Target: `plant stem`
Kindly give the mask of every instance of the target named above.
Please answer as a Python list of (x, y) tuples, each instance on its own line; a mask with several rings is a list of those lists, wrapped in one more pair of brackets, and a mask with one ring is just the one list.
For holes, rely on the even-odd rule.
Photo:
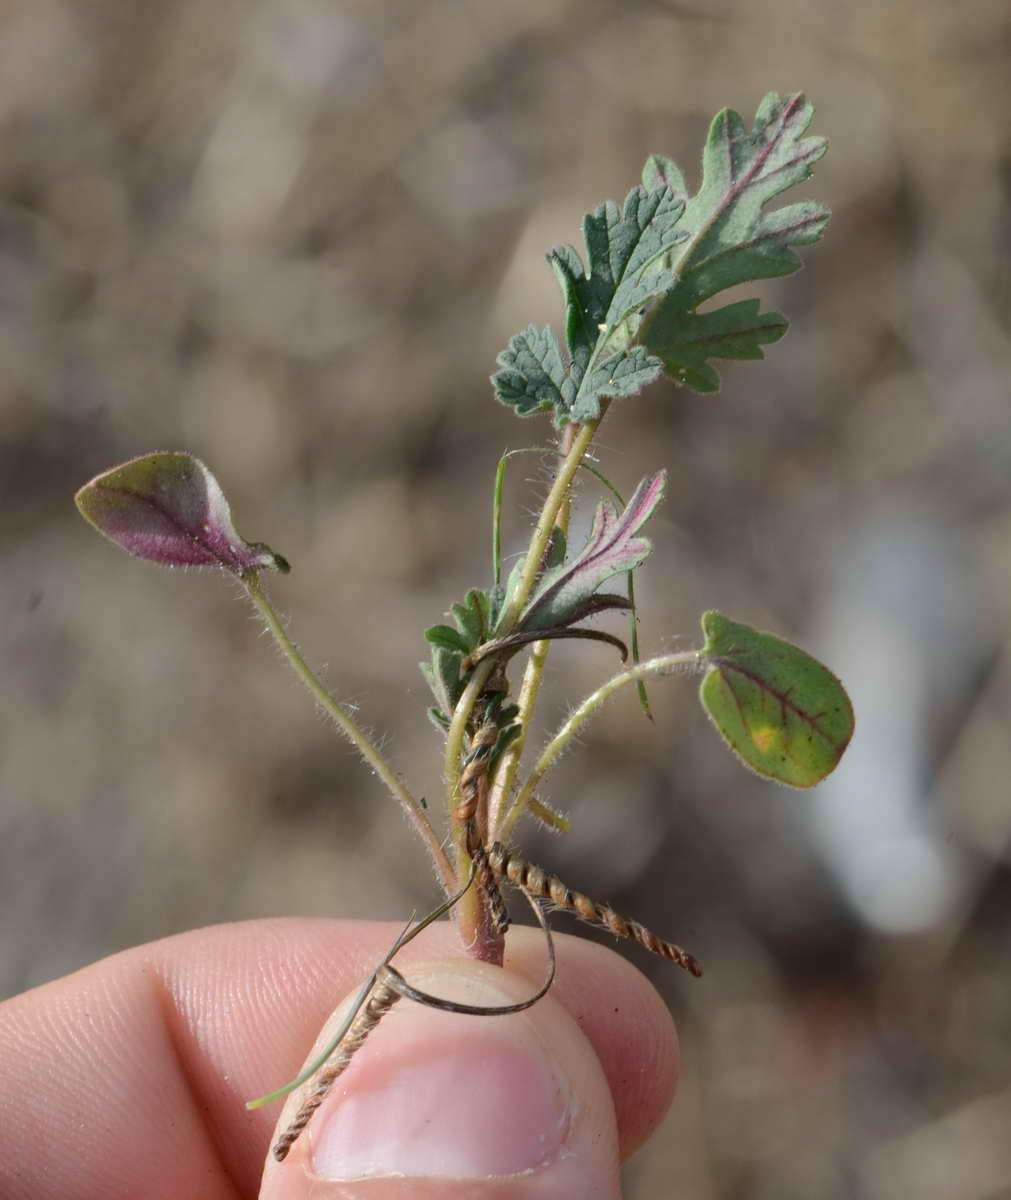
[[(498, 765), (489, 790), (488, 811), (489, 840), (496, 840), (506, 804), (515, 782), (525, 745), (531, 717), (536, 704), (550, 647), (548, 639), (533, 643), (526, 666), (517, 702), (519, 711), (517, 717), (521, 732), (504, 753)], [(567, 533), (572, 493), (567, 491), (553, 523)], [(571, 452), (575, 438), (576, 426), (569, 425), (565, 428), (558, 453), (567, 456)], [(496, 502), (500, 506), (501, 485), (497, 479)]]
[(652, 676), (672, 674), (684, 669), (698, 667), (702, 661), (702, 652), (692, 650), (658, 657), (639, 664), (615, 676), (585, 699), (548, 743), (501, 824), (498, 834), (499, 840), (506, 841), (545, 773), (554, 765), (569, 743), (587, 721), (596, 714), (609, 697), (624, 686)]
[[(461, 799), (459, 780), (467, 726), (475, 705), (495, 665), (494, 660), (490, 658), (476, 667), (456, 707), (447, 736), (444, 771), (447, 794), (448, 814), (455, 850), (456, 878), (462, 880), (471, 867), (471, 857), (468, 849), (465, 824), (454, 817)], [(501, 962), (502, 947), (489, 946), (485, 935), (488, 915), (484, 910), (483, 898), (477, 889), (473, 889), (462, 897), (455, 910), (455, 916), (465, 947), (479, 959)]]
[[(438, 876), (448, 896), (456, 890), (458, 879), (422, 806), (408, 790), (393, 768), (366, 733), (323, 685), (289, 636), (281, 620), (266, 594), (256, 571), (239, 577), (249, 597), (287, 661), (318, 703), (399, 803), (409, 822), (430, 853)], [(458, 877), (463, 880), (468, 875), (465, 869)]]
[(550, 647), (550, 641), (542, 640), (533, 644), (527, 662), (519, 694), (516, 701), (519, 711), (516, 718), (521, 727), (521, 732), (502, 754), (490, 786), (488, 809), (489, 838), (493, 841), (499, 839), (504, 810), (517, 776), (521, 757), (525, 746), (531, 716), (537, 700)]
[[(590, 443), (598, 425), (599, 421), (580, 426), (569, 451), (560, 465), (553, 485), (545, 501), (525, 557), (523, 573), (509, 605), (502, 615), (495, 632), (500, 638), (512, 631), (532, 590), (559, 511), (566, 497), (574, 475)], [(444, 760), (444, 771), (449, 812), (454, 812), (460, 801), (458, 786), (465, 735), (476, 703), (495, 665), (490, 658), (475, 668), (454, 711), (447, 737)]]
[[(571, 441), (564, 459), (559, 465), (552, 487), (544, 503), (525, 556), (524, 567), (517, 587), (495, 630), (496, 636), (505, 636), (514, 628), (532, 591), (559, 513), (567, 499), (572, 481), (599, 425), (599, 420), (575, 427), (576, 432), (565, 436)], [(453, 818), (460, 802), (459, 781), (467, 731), (474, 709), (495, 666), (494, 660), (490, 657), (475, 668), (453, 713), (445, 747), (444, 770), (448, 810), (456, 852), (457, 878), (462, 879), (471, 864), (463, 824)], [(491, 961), (501, 961), (501, 939), (487, 938), (488, 918), (481, 895), (475, 890), (463, 897), (455, 911), (462, 939), (471, 953)]]
[(570, 447), (559, 467), (553, 484), (544, 504), (525, 556), (522, 574), (508, 606), (503, 613), (495, 632), (498, 637), (504, 637), (513, 630), (532, 591), (542, 567), (543, 559), (560, 511), (566, 501), (572, 481), (600, 423), (600, 419), (576, 427), (579, 431), (573, 435)]

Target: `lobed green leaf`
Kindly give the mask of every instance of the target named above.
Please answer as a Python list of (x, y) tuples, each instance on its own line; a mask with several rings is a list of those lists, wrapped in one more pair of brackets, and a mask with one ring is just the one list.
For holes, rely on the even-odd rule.
[(501, 369), (491, 377), (496, 396), (502, 403), (515, 407), (518, 415), (524, 416), (546, 410), (564, 411), (570, 405), (575, 395), (575, 385), (562, 361), (558, 344), (549, 327), (539, 330), (532, 325), (511, 339), (508, 348), (500, 353), (497, 359)]
[(432, 645), (455, 651), (459, 651), (462, 656), (468, 653), (471, 648), (466, 638), (455, 629), (447, 625), (439, 624), (425, 630), (424, 637)]
[(675, 196), (687, 202), (690, 194), (682, 172), (673, 159), (665, 155), (652, 154), (647, 160), (642, 173), (642, 184), (648, 190), (666, 186)]
[(462, 692), (465, 680), (462, 675), (461, 668), (464, 658), (489, 637), (492, 626), (492, 595), (479, 589), (472, 589), (467, 592), (463, 603), (454, 603), (450, 610), (456, 627), (445, 624), (437, 624), (425, 630), (424, 637), (432, 647), (430, 662), (419, 663), (419, 667), (439, 706), (429, 710), (429, 716), (438, 727), (445, 728)]
[(738, 114), (726, 108), (713, 119), (704, 151), (702, 185), (690, 199), (681, 169), (667, 156), (651, 155), (642, 172), (643, 186), (631, 190), (621, 207), (606, 201), (583, 219), (587, 268), (574, 246), (560, 246), (547, 255), (565, 302), (566, 362), (551, 330), (531, 327), (514, 337), (498, 359), (501, 369), (492, 377), (497, 398), (523, 415), (553, 410), (556, 426), (598, 420), (605, 399), (636, 394), (663, 372), (700, 392), (718, 391), (719, 376), (709, 359), (762, 359), (762, 346), (782, 338), (788, 323), (777, 313), (759, 314), (757, 300), (740, 301), (713, 312), (697, 313), (701, 303), (736, 284), (792, 273), (802, 265), (794, 247), (818, 240), (831, 214), (824, 206), (807, 200), (767, 213), (764, 206), (789, 187), (804, 181), (827, 147), (825, 138), (804, 136), (814, 110), (801, 93), (784, 97), (769, 92), (760, 105), (750, 133)]
[[(826, 138), (802, 136), (812, 120), (814, 108), (801, 93), (785, 97), (770, 93), (763, 99), (750, 134), (737, 113), (725, 108), (712, 122), (704, 153), (702, 187), (687, 204), (683, 225), (691, 234), (674, 257), (677, 280), (645, 318), (639, 334), (644, 345), (662, 360), (669, 376), (698, 390), (711, 391), (719, 384), (714, 368), (702, 369), (706, 357), (762, 357), (757, 346), (775, 339), (760, 332), (739, 338), (736, 348), (747, 353), (724, 354), (727, 344), (716, 342), (700, 364), (697, 346), (693, 361), (685, 361), (683, 346), (693, 333), (692, 318), (698, 305), (717, 293), (738, 284), (792, 273), (803, 264), (792, 247), (812, 243), (820, 237), (830, 217), (828, 208), (808, 200), (766, 213), (764, 206), (789, 187), (810, 178), (812, 166), (827, 150)], [(769, 314), (761, 331), (779, 327), (781, 337), (787, 322), (777, 314)], [(652, 179), (664, 170), (663, 160), (649, 160), (643, 176)]]
[(600, 400), (605, 397), (619, 397), (635, 395), (661, 375), (664, 369), (664, 363), (641, 346), (632, 346), (616, 353), (597, 365), (585, 377), (586, 386), (581, 388), (568, 411), (570, 421), (581, 422), (597, 419), (600, 415)]
[(751, 298), (712, 311), (700, 313), (669, 308), (657, 314), (651, 328), (652, 343), (663, 346), (663, 368), (670, 377), (702, 393), (719, 391), (719, 374), (706, 360), (714, 358), (748, 360), (765, 358), (761, 346), (778, 341), (786, 332), (789, 323), (778, 313), (759, 313), (760, 301)]
[(652, 550), (652, 543), (646, 538), (637, 536), (663, 498), (667, 479), (665, 470), (641, 481), (620, 516), (609, 501), (603, 501), (598, 505), (587, 542), (575, 559), (544, 572), (516, 626), (521, 631), (554, 628), (570, 624), (607, 607), (628, 607), (628, 602), (622, 597), (596, 597), (598, 588), (615, 574), (630, 571), (642, 563)]
[(419, 663), (419, 667), (430, 689), (438, 704), (434, 714), (429, 714), (438, 725), (442, 721), (448, 722), (449, 716), (453, 712), (463, 690), (460, 667), (464, 654), (458, 649), (436, 641), (432, 643), (431, 661)]
[(532, 326), (514, 337), (498, 359), (501, 369), (492, 378), (497, 399), (514, 407), (520, 416), (553, 408), (557, 425), (598, 419), (603, 398), (635, 394), (660, 374), (663, 368), (658, 357), (631, 343), (641, 310), (672, 285), (675, 277), (663, 264), (671, 249), (688, 235), (677, 228), (685, 207), (685, 200), (664, 184), (652, 189), (634, 187), (621, 207), (608, 201), (586, 216), (583, 227), (588, 266), (586, 271), (578, 253), (571, 245), (557, 248), (547, 255), (566, 304), (565, 332), (570, 361), (563, 363), (558, 345), (549, 329), (539, 330)]

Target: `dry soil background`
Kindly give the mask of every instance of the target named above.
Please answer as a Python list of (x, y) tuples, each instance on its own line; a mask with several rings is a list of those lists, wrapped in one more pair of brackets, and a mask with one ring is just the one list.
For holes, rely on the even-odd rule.
[[(283, 550), (296, 569), (272, 589), (305, 650), (376, 731), (419, 791), (438, 794), (439, 744), (425, 717), (421, 630), (486, 574), (490, 480), (499, 451), (550, 436), (494, 403), (486, 379), (509, 336), (528, 321), (559, 323), (559, 300), (542, 252), (577, 237), (582, 213), (631, 187), (648, 152), (672, 153), (694, 177), (708, 118), (726, 104), (750, 118), (765, 91), (808, 91), (832, 148), (803, 192), (834, 207), (833, 224), (801, 274), (752, 289), (794, 322), (764, 363), (727, 365), (718, 398), (660, 386), (614, 409), (601, 434), (600, 464), (624, 489), (662, 465), (672, 478), (640, 590), (644, 649), (692, 645), (707, 606), (787, 635), (828, 659), (852, 688), (859, 729), (847, 762), (817, 794), (788, 793), (746, 775), (716, 743), (685, 680), (654, 686), (655, 728), (627, 695), (614, 703), (547, 788), (576, 826), (564, 841), (526, 832), (522, 844), (568, 879), (685, 943), (708, 964), (703, 982), (645, 962), (681, 1024), (686, 1074), (670, 1121), (627, 1169), (628, 1196), (718, 1200), (997, 1200), (1011, 1196), (1011, 736), (1011, 414), (1009, 408), (1009, 10), (998, 0), (579, 2), (445, 0), (9, 0), (0, 9), (0, 706), (0, 994), (10, 994), (137, 941), (206, 923), (287, 912), (398, 917), (435, 896), (428, 870), (393, 805), (313, 710), (224, 580), (139, 565), (97, 540), (73, 511), (72, 491), (98, 470), (145, 450), (189, 448), (210, 463), (231, 496), (240, 529)], [(559, 645), (553, 654), (547, 708), (552, 725), (613, 665), (607, 648)], [(507, 550), (517, 550), (545, 473), (528, 459), (511, 473)]]

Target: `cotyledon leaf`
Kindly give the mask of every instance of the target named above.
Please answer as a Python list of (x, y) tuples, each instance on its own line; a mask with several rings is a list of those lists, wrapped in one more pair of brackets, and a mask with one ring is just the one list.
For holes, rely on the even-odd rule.
[(80, 512), (100, 533), (131, 554), (167, 566), (218, 566), (238, 575), (265, 569), (286, 573), (291, 569), (286, 560), (263, 543), (249, 543), (235, 531), (228, 502), (214, 476), (200, 460), (185, 452), (160, 452), (140, 456), (97, 476), (77, 492), (75, 499)]
[(849, 697), (837, 677), (815, 658), (781, 638), (734, 621), (713, 610), (703, 615), (702, 624), (706, 639), (702, 654), (708, 668), (700, 688), (700, 701), (722, 737), (747, 766), (759, 774), (793, 787), (806, 788), (817, 784), (836, 767), (852, 736), (855, 721)]

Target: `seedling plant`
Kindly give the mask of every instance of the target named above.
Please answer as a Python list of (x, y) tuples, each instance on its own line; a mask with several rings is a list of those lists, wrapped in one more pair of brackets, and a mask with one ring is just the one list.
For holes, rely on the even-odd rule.
[[(699, 699), (719, 734), (744, 764), (762, 776), (799, 789), (814, 785), (835, 768), (853, 732), (853, 711), (843, 686), (829, 670), (797, 646), (712, 610), (702, 616), (702, 647), (644, 658), (640, 654), (633, 580), (653, 549), (642, 531), (664, 498), (666, 474), (662, 468), (643, 478), (626, 499), (595, 464), (590, 451), (602, 420), (662, 375), (699, 394), (718, 391), (716, 359), (756, 359), (788, 329), (782, 314), (761, 311), (757, 298), (701, 307), (729, 287), (796, 271), (802, 263), (793, 247), (816, 242), (830, 217), (826, 207), (804, 200), (766, 212), (768, 202), (807, 177), (827, 147), (824, 138), (804, 137), (814, 111), (802, 95), (766, 95), (749, 132), (735, 112), (724, 109), (712, 121), (703, 155), (701, 187), (692, 195), (673, 160), (653, 154), (622, 205), (605, 202), (583, 219), (585, 259), (568, 244), (547, 254), (564, 307), (564, 347), (550, 327), (529, 326), (511, 339), (491, 380), (495, 397), (522, 418), (546, 414), (556, 441), (501, 456), (491, 489), (490, 576), (449, 606), (449, 620), (424, 631), (430, 657), (420, 666), (434, 699), (428, 713), (443, 742), (444, 804), (426, 804), (405, 782), (347, 706), (338, 701), (303, 657), (263, 586), (264, 572), (289, 573), (288, 561), (263, 543), (245, 541), (236, 531), (221, 487), (203, 462), (184, 452), (147, 454), (100, 474), (77, 493), (78, 509), (99, 531), (130, 553), (167, 566), (219, 566), (237, 579), (296, 674), (396, 800), (430, 857), (446, 900), (419, 924), (411, 921), (363, 986), (344, 1025), (322, 1055), (287, 1086), (250, 1104), (263, 1104), (305, 1084), (305, 1101), (273, 1150), (282, 1159), (368, 1033), (399, 998), (489, 1017), (535, 1004), (551, 985), (555, 958), (541, 904), (546, 900), (701, 975), (695, 956), (524, 860), (513, 847), (517, 825), (526, 815), (561, 833), (570, 822), (544, 798), (542, 781), (611, 695), (631, 686), (649, 718), (648, 681), (700, 673)], [(543, 986), (523, 1004), (489, 1008), (454, 1004), (416, 990), (391, 963), (397, 951), (435, 918), (452, 911), (464, 951), (483, 961), (501, 965), (510, 919), (501, 894), (505, 883), (526, 895), (546, 933), (550, 966)], [(528, 766), (523, 759), (552, 641), (561, 639), (602, 641), (618, 652), (624, 666), (579, 703)], [(552, 479), (524, 553), (505, 576), (500, 540), (507, 465), (519, 452), (551, 456)], [(581, 471), (601, 493), (585, 544), (574, 548), (567, 542), (574, 480)], [(618, 612), (629, 622), (624, 636), (588, 622)], [(601, 590), (614, 580), (623, 591)]]

